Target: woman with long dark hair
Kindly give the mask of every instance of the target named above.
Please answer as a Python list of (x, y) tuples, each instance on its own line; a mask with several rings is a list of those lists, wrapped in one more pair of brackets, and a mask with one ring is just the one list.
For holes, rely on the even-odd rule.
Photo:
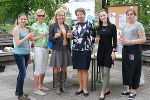
[(103, 80), (104, 81), (102, 86), (102, 90), (100, 94), (100, 100), (104, 100), (105, 96), (105, 95), (110, 93), (109, 83), (110, 77), (110, 70), (113, 63), (113, 59), (114, 61), (116, 57), (115, 53), (117, 44), (117, 35), (116, 26), (113, 24), (111, 24), (108, 18), (108, 15), (106, 11), (105, 10), (101, 10), (99, 14), (99, 28), (97, 34), (96, 42), (100, 42), (99, 43), (97, 54), (97, 63), (100, 68), (101, 72), (102, 72)]

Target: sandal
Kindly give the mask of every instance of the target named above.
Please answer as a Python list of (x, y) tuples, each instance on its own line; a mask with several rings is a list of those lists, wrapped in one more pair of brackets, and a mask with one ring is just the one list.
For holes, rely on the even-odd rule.
[(43, 87), (39, 89), (42, 90), (49, 91), (50, 89), (46, 87), (43, 86)]
[(47, 94), (46, 93), (39, 90), (40, 91), (34, 91), (35, 94), (43, 96)]

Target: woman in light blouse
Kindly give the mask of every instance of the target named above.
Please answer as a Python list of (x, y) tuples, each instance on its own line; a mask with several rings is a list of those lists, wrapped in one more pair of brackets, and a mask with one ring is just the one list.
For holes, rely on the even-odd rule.
[(50, 89), (46, 87), (43, 84), (44, 79), (46, 72), (46, 71), (48, 64), (48, 27), (44, 21), (46, 17), (46, 13), (43, 9), (39, 9), (36, 11), (36, 15), (35, 17), (37, 20), (37, 22), (33, 23), (31, 27), (31, 28), (35, 33), (35, 37), (32, 38), (32, 39), (34, 42), (34, 56), (35, 54), (34, 61), (35, 65), (34, 78), (34, 86), (35, 90), (34, 93), (38, 95), (46, 95), (46, 92), (40, 90), (44, 90), (48, 91)]

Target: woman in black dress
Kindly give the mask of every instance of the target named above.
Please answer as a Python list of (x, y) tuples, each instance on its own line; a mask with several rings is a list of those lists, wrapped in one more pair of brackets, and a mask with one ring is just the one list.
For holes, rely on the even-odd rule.
[[(83, 94), (86, 98), (89, 94), (88, 93), (87, 87), (88, 79), (88, 72), (90, 64), (91, 58), (91, 53), (92, 47), (95, 41), (94, 42), (95, 32), (93, 26), (91, 23), (85, 20), (85, 9), (81, 8), (79, 8), (75, 10), (75, 13), (77, 17), (78, 22), (73, 25), (72, 28), (72, 32), (71, 36), (73, 40), (73, 44), (72, 48), (73, 52), (72, 56), (73, 66), (74, 69), (77, 69), (77, 74), (80, 87), (79, 88), (75, 94), (75, 95), (79, 95), (79, 94), (83, 93)], [(69, 34), (68, 37), (70, 37)]]
[(102, 90), (100, 94), (100, 100), (104, 100), (106, 94), (110, 93), (109, 84), (110, 73), (110, 69), (113, 63), (113, 59), (114, 61), (116, 57), (115, 54), (117, 43), (117, 37), (116, 26), (113, 24), (111, 24), (108, 18), (108, 15), (106, 11), (105, 10), (101, 10), (99, 16), (99, 29), (98, 29), (96, 41), (100, 43), (99, 44), (97, 54), (97, 61), (98, 65), (102, 71), (103, 75), (103, 79), (104, 81), (102, 86)]

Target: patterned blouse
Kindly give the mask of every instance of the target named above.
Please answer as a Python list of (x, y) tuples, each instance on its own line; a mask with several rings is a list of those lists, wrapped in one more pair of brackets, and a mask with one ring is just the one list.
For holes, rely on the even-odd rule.
[(92, 24), (91, 23), (87, 21), (88, 22), (82, 23), (79, 22), (73, 25), (72, 26), (73, 40), (73, 44), (72, 49), (78, 51), (88, 51), (92, 50), (94, 42), (95, 42), (95, 31)]

